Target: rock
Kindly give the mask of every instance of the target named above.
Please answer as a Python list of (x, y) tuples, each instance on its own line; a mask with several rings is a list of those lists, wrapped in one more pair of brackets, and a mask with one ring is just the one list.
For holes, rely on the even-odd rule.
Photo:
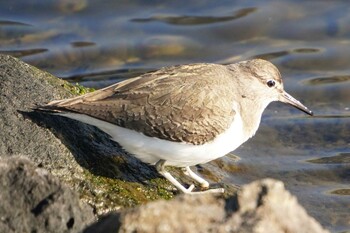
[(297, 199), (285, 190), (282, 182), (269, 179), (265, 179), (244, 186), (237, 194), (227, 199), (210, 194), (204, 195), (181, 195), (170, 201), (159, 201), (151, 203), (135, 208), (108, 215), (103, 218), (98, 222), (89, 227), (84, 231), (85, 233), (96, 232), (134, 232), (153, 233), (160, 232), (164, 233), (181, 232), (210, 232), (271, 233), (325, 233), (329, 231), (323, 229), (320, 224), (307, 214), (305, 210), (298, 204)]
[(62, 184), (45, 169), (38, 168), (26, 158), (14, 156), (9, 158), (0, 159), (0, 232), (81, 232), (87, 224), (90, 224), (95, 218), (91, 207), (81, 202), (77, 193), (73, 192), (69, 188)]

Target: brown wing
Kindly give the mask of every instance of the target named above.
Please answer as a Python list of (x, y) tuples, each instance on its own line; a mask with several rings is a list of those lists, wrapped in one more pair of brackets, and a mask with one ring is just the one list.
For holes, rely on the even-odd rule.
[(233, 120), (235, 112), (233, 111), (232, 100), (233, 96), (230, 92), (230, 79), (224, 66), (212, 64), (194, 64), (189, 65), (170, 67), (113, 85), (95, 92), (71, 99), (53, 102), (46, 106), (49, 108), (66, 111), (71, 111), (84, 114), (137, 131), (149, 136), (179, 142), (186, 142), (199, 145), (212, 140), (229, 126)]

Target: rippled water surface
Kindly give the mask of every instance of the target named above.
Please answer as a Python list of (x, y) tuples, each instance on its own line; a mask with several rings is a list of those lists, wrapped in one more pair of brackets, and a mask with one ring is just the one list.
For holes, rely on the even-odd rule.
[(256, 136), (233, 153), (242, 158), (235, 165), (230, 157), (224, 157), (220, 172), (224, 182), (245, 183), (265, 176), (283, 180), (290, 191), (295, 194), (310, 214), (334, 232), (350, 231), (350, 25), (350, 3), (346, 1), (282, 1), (278, 0), (260, 1), (239, 0), (235, 1), (134, 1), (60, 0), (54, 1), (18, 0), (0, 2), (0, 52), (10, 54), (38, 67), (70, 81), (97, 88), (167, 65), (201, 62), (229, 63), (256, 57), (267, 59), (279, 67), (284, 78), (285, 89), (312, 109), (316, 116), (311, 118), (283, 104), (275, 103), (269, 106), (264, 115), (261, 126)]

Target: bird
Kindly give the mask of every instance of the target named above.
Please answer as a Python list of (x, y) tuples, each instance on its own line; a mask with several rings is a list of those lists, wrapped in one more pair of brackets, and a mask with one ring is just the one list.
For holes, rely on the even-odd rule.
[[(72, 98), (52, 101), (47, 104), (37, 106), (35, 110), (47, 112), (76, 120), (96, 127), (106, 133), (125, 150), (143, 162), (149, 164), (154, 165), (157, 171), (180, 191), (186, 194), (215, 193), (223, 193), (225, 188), (209, 188), (209, 182), (191, 170), (191, 166), (203, 164), (221, 157), (233, 151), (250, 138), (254, 136), (259, 126), (263, 112), (272, 101), (280, 101), (294, 107), (312, 116), (313, 112), (285, 91), (280, 73), (277, 67), (270, 62), (262, 59), (253, 59), (225, 65), (212, 63), (198, 63), (170, 66), (129, 79), (114, 84), (96, 91)], [(166, 166), (172, 166), (181, 168), (184, 174), (200, 184), (200, 188), (192, 184), (187, 188), (182, 184), (167, 171)]]

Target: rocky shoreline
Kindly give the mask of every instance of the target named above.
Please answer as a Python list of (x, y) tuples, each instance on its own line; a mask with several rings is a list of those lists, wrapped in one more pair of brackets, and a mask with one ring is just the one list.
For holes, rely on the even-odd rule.
[[(0, 232), (327, 232), (313, 218), (309, 217), (293, 196), (286, 191), (281, 182), (272, 180), (261, 180), (245, 186), (239, 192), (234, 185), (227, 185), (228, 192), (225, 196), (203, 195), (187, 196), (175, 194), (171, 185), (158, 175), (154, 168), (143, 163), (125, 153), (117, 144), (109, 140), (108, 136), (95, 128), (72, 120), (31, 111), (34, 104), (42, 104), (54, 99), (66, 98), (85, 90), (65, 82), (49, 74), (7, 55), (0, 55), (0, 220)], [(209, 179), (216, 180), (215, 175)]]

